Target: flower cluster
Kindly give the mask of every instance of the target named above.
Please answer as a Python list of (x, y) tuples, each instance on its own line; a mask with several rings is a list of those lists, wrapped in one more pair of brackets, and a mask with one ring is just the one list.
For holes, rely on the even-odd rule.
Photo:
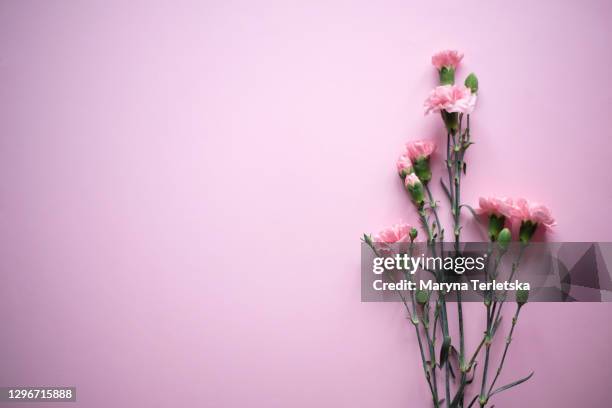
[(434, 142), (427, 140), (417, 140), (406, 144), (402, 153), (397, 161), (397, 169), (400, 176), (404, 181), (406, 188), (411, 195), (413, 201), (419, 205), (424, 204), (424, 198), (423, 185), (428, 183), (431, 179), (432, 175), (429, 162), (430, 157), (437, 147)]
[(544, 205), (536, 202), (531, 202), (521, 197), (515, 201), (509, 198), (503, 197), (481, 197), (479, 200), (479, 207), (476, 211), (480, 214), (487, 216), (489, 221), (489, 236), (492, 241), (496, 241), (506, 222), (511, 225), (515, 222), (520, 223), (519, 236), (520, 241), (524, 243), (528, 243), (536, 232), (538, 225), (548, 230), (556, 225), (550, 209)]
[[(468, 372), (473, 379), (477, 368), (473, 361), (483, 346), (485, 351), (481, 390), (474, 398), (470, 406), (477, 400), (481, 408), (486, 407), (492, 395), (528, 380), (531, 375), (515, 382), (509, 386), (495, 388), (518, 316), (518, 311), (528, 300), (528, 290), (518, 290), (515, 295), (517, 309), (497, 374), (491, 382), (486, 375), (490, 361), (490, 347), (501, 320), (501, 312), (506, 293), (497, 296), (492, 289), (484, 293), (484, 304), (487, 310), (485, 331), (480, 345), (469, 363), (460, 365), (461, 371), (454, 398), (450, 393), (449, 362), (448, 357), (454, 346), (450, 332), (446, 298), (448, 294), (442, 292), (433, 300), (427, 291), (412, 291), (409, 295), (410, 299), (401, 297), (415, 327), (426, 377), (432, 395), (433, 407), (440, 407), (445, 398), (447, 406), (463, 406), (466, 387), (469, 383)], [(461, 253), (462, 209), (471, 207), (461, 201), (461, 182), (467, 171), (466, 152), (473, 143), (470, 127), (470, 116), (475, 110), (479, 87), (478, 78), (472, 73), (466, 77), (463, 84), (455, 84), (455, 73), (463, 58), (463, 54), (452, 49), (435, 54), (431, 60), (439, 75), (439, 84), (429, 94), (424, 103), (425, 114), (439, 113), (447, 130), (443, 165), (446, 175), (440, 181), (448, 200), (451, 218), (455, 253)], [(508, 252), (513, 238), (521, 243), (519, 252), (510, 272), (510, 281), (516, 272), (521, 255), (538, 230), (547, 231), (556, 224), (549, 208), (542, 204), (522, 199), (484, 196), (479, 199), (479, 208), (472, 211), (487, 217), (489, 240), (497, 244), (488, 246), (497, 259), (492, 268), (486, 268), (486, 276), (493, 279), (498, 276), (501, 257)], [(439, 206), (430, 189), (432, 174), (430, 165), (437, 144), (432, 140), (416, 140), (406, 143), (396, 163), (397, 171), (412, 202), (416, 207), (422, 229), (426, 236), (428, 249), (433, 253), (444, 248), (444, 232), (438, 210)], [(364, 233), (363, 240), (378, 255), (388, 256), (394, 252), (411, 252), (418, 231), (409, 224), (399, 223), (384, 229), (373, 237)], [(439, 360), (433, 365), (429, 362), (437, 359), (436, 337), (436, 323), (432, 329), (428, 322), (430, 310), (435, 310), (443, 340), (439, 350)], [(459, 341), (458, 358), (460, 362), (466, 362), (463, 321), (461, 317), (458, 322)], [(436, 381), (437, 371), (442, 375), (442, 367), (446, 368), (444, 399)], [(447, 281), (446, 269), (429, 270), (439, 282)], [(463, 316), (460, 293), (456, 292), (458, 315)], [(518, 224), (518, 234), (513, 237), (512, 228)]]

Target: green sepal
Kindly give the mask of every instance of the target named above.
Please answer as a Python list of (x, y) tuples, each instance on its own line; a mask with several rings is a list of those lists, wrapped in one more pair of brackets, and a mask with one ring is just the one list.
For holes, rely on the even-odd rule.
[(430, 181), (432, 177), (432, 174), (429, 163), (429, 158), (419, 157), (413, 164), (413, 169), (416, 175), (422, 183), (426, 183)]
[(501, 215), (491, 214), (489, 217), (488, 233), (491, 241), (494, 242), (498, 239), (499, 234), (504, 227), (505, 223), (505, 216)]
[(458, 113), (456, 112), (449, 112), (442, 110), (444, 111), (441, 111), (442, 118), (447, 129), (450, 133), (455, 134), (459, 129), (459, 120)]
[(521, 224), (519, 232), (519, 238), (520, 242), (527, 245), (535, 233), (538, 224), (533, 222), (529, 220), (524, 220)]
[(412, 227), (409, 233), (409, 235), (412, 243), (417, 237), (418, 235), (418, 230), (416, 228)]
[(440, 70), (439, 72), (440, 82), (441, 85), (453, 85), (455, 81), (455, 69), (449, 66), (443, 66)]
[(406, 187), (411, 196), (413, 201), (420, 207), (424, 204), (424, 197), (423, 184), (419, 182), (412, 186), (411, 185), (407, 185)]

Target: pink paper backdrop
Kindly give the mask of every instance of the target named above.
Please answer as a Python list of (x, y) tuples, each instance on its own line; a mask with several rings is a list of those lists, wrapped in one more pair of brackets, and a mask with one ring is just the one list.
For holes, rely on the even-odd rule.
[[(422, 407), (428, 400), (413, 333), (399, 304), (360, 304), (359, 236), (401, 219), (415, 223), (415, 215), (395, 173), (394, 162), (403, 142), (414, 137), (442, 138), (439, 118), (422, 116), (422, 101), (436, 80), (429, 56), (440, 48), (457, 47), (466, 53), (461, 79), (473, 69), (481, 80), (481, 96), (473, 124), (476, 145), (471, 149), (463, 198), (473, 204), (481, 193), (521, 195), (550, 204), (560, 223), (552, 240), (604, 241), (612, 239), (609, 217), (612, 89), (610, 84), (612, 3), (605, 1), (279, 1), (194, 1), (132, 2), (106, 1), (4, 1), (0, 3), (0, 321), (0, 385), (77, 385), (79, 402), (69, 407), (199, 406), (220, 407)], [(498, 407), (534, 406), (549, 407), (608, 406), (611, 380), (612, 304), (529, 304), (523, 312), (501, 384), (536, 370), (533, 380), (497, 398)], [(470, 349), (481, 332), (482, 305), (469, 306)], [(469, 227), (465, 238), (479, 238)]]

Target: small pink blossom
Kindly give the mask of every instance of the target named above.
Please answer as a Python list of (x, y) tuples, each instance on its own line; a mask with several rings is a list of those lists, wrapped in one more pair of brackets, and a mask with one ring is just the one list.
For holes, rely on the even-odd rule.
[(419, 140), (415, 141), (406, 143), (405, 148), (405, 153), (413, 162), (419, 159), (428, 158), (435, 150), (436, 146), (434, 142), (427, 140)]
[(405, 179), (405, 183), (406, 187), (413, 187), (421, 182), (417, 176), (413, 173), (409, 174), (408, 174)]
[(399, 158), (397, 162), (397, 168), (398, 172), (402, 177), (412, 172), (412, 163), (410, 159), (407, 154), (403, 153)]
[(479, 197), (479, 208), (475, 211), (479, 214), (483, 214), (488, 216), (493, 215), (500, 216), (504, 216), (507, 218), (511, 218), (513, 214), (513, 200), (509, 198), (503, 197)]
[(373, 240), (374, 242), (391, 244), (401, 242), (410, 242), (410, 232), (412, 228), (410, 225), (403, 223), (399, 223), (392, 226), (385, 228), (375, 235)]
[(454, 70), (458, 66), (462, 59), (464, 55), (456, 50), (445, 50), (432, 55), (432, 63), (439, 71), (443, 66), (452, 67)]
[(463, 85), (443, 85), (435, 88), (431, 91), (428, 97), (424, 102), (425, 114), (438, 113), (443, 110), (447, 112), (456, 112), (460, 113), (471, 114), (474, 110), (477, 98), (477, 95), (472, 93), (471, 90)]
[(523, 221), (531, 221), (540, 225), (542, 225), (549, 229), (556, 225), (556, 223), (549, 208), (542, 204), (534, 202), (530, 202), (523, 198), (519, 198), (512, 207), (512, 214), (514, 218)]

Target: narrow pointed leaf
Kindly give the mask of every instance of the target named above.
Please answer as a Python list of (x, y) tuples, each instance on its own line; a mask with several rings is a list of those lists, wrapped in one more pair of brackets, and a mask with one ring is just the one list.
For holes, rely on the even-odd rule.
[(474, 381), (476, 370), (478, 363), (479, 362), (475, 362), (471, 370), (472, 371), (472, 375), (471, 378), (467, 378), (466, 380), (466, 384), (470, 384)]
[(494, 323), (492, 330), (492, 335), (494, 335), (499, 327), (500, 324), (503, 318), (504, 317), (500, 315), (498, 319)]
[(440, 183), (444, 191), (446, 196), (449, 200), (449, 201), (451, 200), (451, 196), (450, 192), (448, 188), (444, 182), (442, 178), (440, 178)]
[(450, 336), (444, 338), (443, 343), (441, 347), (440, 354), (440, 360), (439, 364), (442, 368), (446, 362), (447, 362), (449, 354), (451, 344), (451, 340)]
[(533, 372), (527, 376), (521, 379), (508, 384), (498, 388), (496, 390), (492, 391), (489, 397), (518, 385), (528, 380), (533, 376), (534, 372)]
[(467, 204), (463, 204), (459, 206), (461, 207), (465, 207), (466, 208), (472, 213), (473, 217), (477, 218), (478, 215), (477, 214), (474, 209), (474, 208)]

